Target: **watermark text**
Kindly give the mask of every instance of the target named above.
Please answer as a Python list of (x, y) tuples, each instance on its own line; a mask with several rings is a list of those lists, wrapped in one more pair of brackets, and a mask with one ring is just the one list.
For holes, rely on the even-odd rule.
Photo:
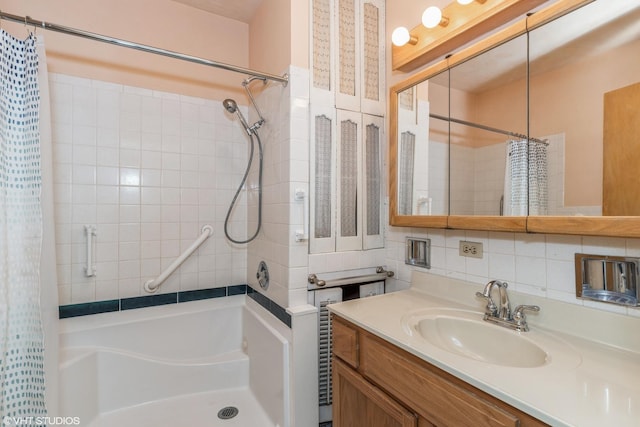
[(41, 426), (80, 425), (80, 417), (64, 417), (32, 416), (17, 417), (5, 416), (2, 419), (2, 426)]

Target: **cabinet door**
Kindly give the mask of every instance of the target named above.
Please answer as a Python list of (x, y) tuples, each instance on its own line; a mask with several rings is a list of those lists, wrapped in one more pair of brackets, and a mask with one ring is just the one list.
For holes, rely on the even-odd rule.
[(383, 233), (383, 203), (382, 180), (383, 173), (382, 154), (384, 143), (384, 119), (381, 117), (363, 114), (362, 118), (363, 134), (363, 187), (363, 212), (362, 216), (363, 230), (363, 249), (383, 248), (384, 244)]
[(506, 410), (478, 395), (450, 382), (398, 351), (397, 347), (363, 333), (360, 337), (360, 372), (403, 403), (409, 406), (423, 417), (439, 427), (519, 427), (521, 423), (514, 411)]
[(361, 88), (361, 111), (365, 113), (382, 116), (386, 113), (385, 72), (385, 0), (360, 0), (361, 36), (359, 52), (361, 56), (360, 84)]
[(310, 84), (311, 82), (310, 94), (313, 105), (321, 105), (327, 107), (335, 107), (335, 30), (335, 4), (334, 0), (312, 0), (311, 9), (311, 28), (310, 53), (311, 63)]
[(362, 163), (362, 114), (351, 111), (337, 110), (337, 211), (336, 234), (336, 251), (362, 250), (362, 245)]
[(333, 375), (334, 398), (333, 405), (333, 427), (417, 427), (417, 417), (380, 390), (366, 381), (358, 374), (340, 361), (334, 358)]
[(336, 62), (336, 108), (360, 112), (361, 70), (361, 56), (360, 52), (361, 42), (361, 16), (360, 0), (335, 0), (336, 32), (335, 54)]
[(336, 248), (335, 218), (336, 214), (336, 138), (336, 116), (335, 109), (316, 105), (312, 107), (310, 124), (312, 141), (310, 156), (310, 248), (310, 253), (319, 253), (334, 252)]

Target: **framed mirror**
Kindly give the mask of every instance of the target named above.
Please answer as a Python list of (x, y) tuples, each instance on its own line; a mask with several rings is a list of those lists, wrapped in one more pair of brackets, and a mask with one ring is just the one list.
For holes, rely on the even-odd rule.
[[(544, 9), (422, 71), (394, 88), (391, 97), (392, 129), (394, 125), (396, 95), (412, 86), (424, 84), (445, 70), (450, 70), (450, 118), (512, 133), (505, 135), (450, 121), (450, 211), (444, 227), (467, 229), (640, 237), (640, 181), (633, 170), (640, 160), (640, 100), (640, 4), (633, 0), (603, 1), (581, 1), (561, 0)], [(390, 217), (392, 225), (434, 226), (420, 210), (400, 215), (393, 203), (397, 193), (394, 180), (398, 167), (392, 161), (390, 167)], [(522, 174), (509, 175), (508, 168), (518, 166), (507, 155), (515, 150), (526, 158), (526, 177), (519, 184), (527, 187), (525, 208), (506, 184)], [(398, 147), (392, 133), (390, 160)], [(513, 140), (522, 142), (510, 150), (506, 146)], [(521, 50), (520, 56), (508, 57), (506, 53)], [(468, 92), (458, 99), (461, 90)]]

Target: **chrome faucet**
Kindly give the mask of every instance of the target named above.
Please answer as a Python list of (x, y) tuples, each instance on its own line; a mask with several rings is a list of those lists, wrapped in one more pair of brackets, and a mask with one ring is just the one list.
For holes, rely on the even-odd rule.
[[(483, 292), (476, 292), (476, 296), (487, 299), (487, 303), (485, 311), (484, 320), (501, 326), (510, 328), (520, 332), (525, 332), (529, 330), (524, 313), (525, 310), (534, 311), (539, 311), (541, 307), (533, 305), (518, 305), (512, 313), (507, 292), (508, 284), (507, 282), (496, 280), (492, 280), (485, 285)], [(498, 288), (500, 301), (500, 307), (496, 305), (491, 295), (494, 288)]]

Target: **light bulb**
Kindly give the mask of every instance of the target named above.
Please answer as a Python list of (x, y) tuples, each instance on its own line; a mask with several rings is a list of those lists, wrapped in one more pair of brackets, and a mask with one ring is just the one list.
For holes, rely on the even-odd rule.
[(467, 5), (473, 2), (475, 0), (457, 0), (458, 3), (462, 5)]
[(411, 37), (409, 32), (406, 27), (398, 27), (393, 31), (391, 39), (394, 45), (398, 46), (402, 46), (406, 44), (410, 41)]
[[(422, 24), (427, 28), (434, 28), (441, 24), (443, 21), (442, 11), (436, 6), (432, 6), (427, 8), (424, 12), (422, 16)], [(446, 22), (448, 23), (448, 19)]]

